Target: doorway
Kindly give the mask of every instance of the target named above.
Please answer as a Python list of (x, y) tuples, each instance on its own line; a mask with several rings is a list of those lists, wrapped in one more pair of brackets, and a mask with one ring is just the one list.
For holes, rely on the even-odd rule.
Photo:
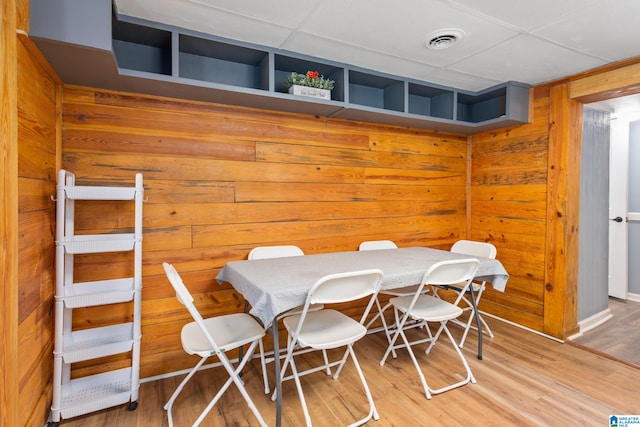
[[(578, 293), (578, 317), (581, 333), (571, 338), (571, 342), (604, 355), (638, 366), (639, 360), (628, 355), (640, 354), (640, 336), (631, 334), (640, 334), (640, 254), (640, 168), (629, 166), (640, 164), (640, 96), (635, 96), (615, 99), (585, 106), (581, 182), (580, 263)], [(602, 117), (607, 119), (607, 130), (603, 131)], [(593, 263), (595, 259), (606, 260), (600, 263)], [(603, 149), (602, 143), (611, 149)], [(612, 129), (609, 134), (608, 123)]]
[[(640, 263), (633, 260), (640, 260), (640, 170), (637, 166), (640, 162), (640, 95), (636, 95), (585, 105), (582, 152), (580, 239), (580, 251), (578, 297), (578, 318), (581, 335), (605, 323), (610, 324), (629, 325), (628, 321), (621, 323), (609, 320), (616, 314), (611, 308), (620, 302), (640, 304)], [(603, 132), (602, 118), (606, 119), (612, 130)], [(593, 263), (594, 259), (604, 260), (600, 263)], [(611, 147), (605, 149), (602, 143)]]
[[(606, 218), (599, 214), (599, 219), (586, 224), (588, 228), (582, 226), (582, 200), (581, 204), (581, 235), (586, 234), (590, 244), (593, 245), (592, 232), (599, 236), (603, 231), (608, 234), (608, 241), (597, 245), (608, 245), (608, 251), (602, 256), (590, 259), (608, 259), (607, 268), (607, 291), (600, 291), (600, 298), (611, 296), (624, 300), (628, 299), (640, 301), (640, 263), (632, 261), (640, 259), (640, 169), (628, 166), (640, 164), (640, 95), (633, 95), (585, 105), (585, 123), (592, 122), (591, 128), (583, 132), (583, 161), (585, 153), (597, 156), (610, 156), (606, 171), (599, 173), (597, 165), (588, 164), (587, 169), (583, 168), (583, 188), (587, 185), (588, 197), (593, 197), (593, 192), (603, 192), (593, 180), (609, 181), (607, 191), (608, 209)], [(593, 127), (593, 119), (588, 120), (587, 115), (591, 108), (610, 116), (610, 152), (599, 152), (586, 144), (594, 144), (588, 133), (598, 132), (598, 127)], [(577, 312), (579, 322), (596, 313), (593, 308)], [(602, 140), (602, 136), (595, 136), (596, 140)], [(597, 288), (598, 284), (587, 285)], [(581, 264), (588, 261), (581, 258)], [(592, 209), (593, 205), (585, 208)]]

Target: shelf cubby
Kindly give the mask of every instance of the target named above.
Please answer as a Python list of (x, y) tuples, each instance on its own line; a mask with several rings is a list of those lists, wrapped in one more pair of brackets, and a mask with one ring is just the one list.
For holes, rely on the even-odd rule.
[(349, 70), (349, 103), (380, 109), (400, 112), (404, 112), (404, 85), (404, 81), (378, 75), (353, 70)]
[(112, 26), (113, 50), (119, 68), (146, 72), (155, 74), (172, 75), (172, 33), (166, 30), (140, 25), (124, 21), (113, 20)]
[[(59, 409), (63, 419), (70, 418), (108, 408), (128, 402), (131, 395), (131, 389), (133, 384), (132, 377), (132, 368), (122, 368), (117, 370), (85, 377), (74, 379), (64, 384), (61, 391), (61, 409)], [(61, 363), (61, 359), (54, 361), (54, 363)]]
[(468, 94), (461, 92), (457, 92), (457, 114), (456, 119), (465, 122), (477, 123), (506, 116), (507, 87), (503, 86), (493, 90), (479, 94)]
[(274, 62), (274, 87), (276, 92), (288, 93), (288, 88), (286, 84), (286, 80), (292, 72), (304, 74), (308, 71), (316, 71), (327, 79), (334, 80), (335, 84), (331, 96), (331, 100), (344, 101), (344, 68), (329, 64), (314, 61), (303, 58), (286, 55), (276, 54)]
[(409, 83), (408, 90), (408, 113), (431, 117), (446, 119), (453, 119), (454, 111), (454, 91), (445, 89), (413, 83)]
[(134, 337), (134, 332), (133, 323), (127, 323), (107, 326), (76, 331), (64, 337), (62, 356), (65, 364), (74, 363), (108, 356), (131, 351), (135, 339), (140, 339), (140, 337)]
[(136, 285), (133, 278), (121, 278), (119, 279), (114, 279), (86, 282), (81, 282), (75, 283), (65, 286), (63, 293), (65, 308), (77, 308), (120, 303), (133, 300), (136, 290)]
[(218, 41), (184, 34), (179, 34), (179, 77), (245, 88), (269, 90), (269, 55), (267, 51), (249, 48), (237, 45), (233, 45)]

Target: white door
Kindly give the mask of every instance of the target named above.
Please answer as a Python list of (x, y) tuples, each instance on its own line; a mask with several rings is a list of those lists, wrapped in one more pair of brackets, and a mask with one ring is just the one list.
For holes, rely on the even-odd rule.
[(611, 125), (610, 164), (610, 178), (609, 235), (609, 295), (617, 298), (626, 299), (628, 270), (627, 253), (627, 197), (628, 173), (629, 121), (623, 114), (617, 114), (612, 117)]
[[(609, 295), (621, 299), (627, 299), (628, 289), (628, 280), (630, 271), (629, 258), (629, 221), (635, 222), (640, 219), (640, 213), (629, 212), (629, 191), (637, 188), (636, 179), (629, 180), (629, 173), (636, 174), (636, 169), (630, 170), (629, 129), (631, 122), (638, 119), (638, 112), (614, 113), (611, 123), (610, 191), (609, 230)], [(636, 247), (633, 243), (630, 247)]]

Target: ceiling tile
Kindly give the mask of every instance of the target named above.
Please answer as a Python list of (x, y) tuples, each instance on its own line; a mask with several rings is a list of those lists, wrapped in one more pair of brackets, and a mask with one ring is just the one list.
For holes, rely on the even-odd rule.
[(600, 0), (578, 9), (572, 15), (561, 19), (546, 27), (533, 32), (540, 36), (557, 42), (572, 49), (610, 61), (620, 60), (640, 54), (640, 1), (634, 0)]
[(471, 91), (479, 91), (503, 82), (503, 81), (479, 77), (475, 75), (460, 72), (449, 69), (435, 69), (435, 70), (423, 76), (418, 77), (422, 80), (441, 85)]
[(453, 0), (449, 2), (455, 6), (459, 7), (469, 13), (503, 22), (506, 25), (524, 30), (529, 31), (557, 20), (561, 17), (572, 14), (589, 4), (598, 0), (537, 0), (533, 3), (518, 1), (492, 0)]
[(309, 55), (351, 65), (358, 63), (358, 67), (409, 78), (419, 79), (426, 74), (432, 71), (435, 67), (359, 47), (346, 44), (314, 35), (298, 32), (288, 39), (283, 48), (292, 52), (299, 52), (304, 51)]
[[(225, 11), (219, 10), (188, 0), (128, 0), (127, 2), (121, 0), (117, 2), (119, 12), (125, 14), (179, 27), (240, 41), (275, 47), (279, 46), (290, 34), (292, 30), (266, 21), (250, 18)], [(150, 8), (154, 12), (147, 12)]]
[[(437, 0), (404, 0), (400, 2), (391, 3), (386, 0), (367, 0), (365, 8), (362, 1), (326, 0), (305, 22), (300, 29), (305, 32), (318, 35), (338, 41), (422, 63), (434, 66), (446, 66), (476, 53), (481, 50), (515, 36), (517, 33), (502, 26), (463, 12)], [(436, 30), (455, 28), (464, 30), (465, 36), (460, 43), (447, 50), (432, 50), (425, 47), (428, 36)]]
[(316, 9), (323, 0), (296, 0), (294, 4), (286, 0), (271, 0), (267, 1), (261, 0), (181, 0), (181, 1), (190, 3), (203, 5), (209, 8), (255, 19), (261, 21), (270, 23), (292, 29), (298, 27), (303, 20), (307, 17), (309, 13)]
[(500, 81), (507, 81), (512, 80), (534, 84), (563, 77), (603, 65), (603, 61), (593, 58), (527, 35), (521, 35), (498, 46), (489, 49), (475, 56), (455, 64), (451, 69), (462, 72)]

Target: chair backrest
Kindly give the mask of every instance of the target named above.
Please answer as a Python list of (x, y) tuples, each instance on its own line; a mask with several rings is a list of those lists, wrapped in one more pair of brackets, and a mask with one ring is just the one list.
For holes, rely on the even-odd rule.
[(356, 300), (377, 293), (381, 285), (383, 277), (382, 271), (378, 269), (372, 269), (327, 275), (316, 282), (309, 291), (307, 299), (312, 303), (338, 303)]
[(422, 284), (437, 285), (437, 286), (450, 285), (470, 282), (474, 277), (480, 263), (477, 259), (473, 258), (467, 259), (442, 261), (437, 263), (430, 267), (423, 277)]
[(389, 240), (377, 240), (375, 241), (363, 241), (359, 246), (359, 250), (363, 251), (364, 250), (392, 249), (398, 247), (393, 241)]
[(303, 308), (301, 314), (301, 320), (295, 335), (296, 337), (310, 307), (314, 304), (324, 304), (339, 303), (357, 300), (369, 296), (369, 301), (361, 318), (360, 323), (362, 324), (367, 317), (375, 301), (375, 298), (382, 284), (383, 277), (383, 272), (378, 269), (365, 270), (331, 274), (323, 277), (316, 282), (309, 291)]
[(265, 246), (257, 247), (251, 250), (248, 256), (249, 260), (259, 259), (278, 258), (282, 257), (303, 256), (304, 252), (298, 247), (293, 245), (282, 245), (280, 246)]
[(495, 258), (497, 254), (497, 250), (495, 246), (491, 243), (485, 242), (466, 240), (459, 240), (453, 244), (450, 251), (456, 253), (486, 258), (496, 259)]
[(170, 282), (176, 293), (177, 298), (187, 309), (216, 354), (220, 352), (219, 348), (205, 326), (203, 318), (193, 303), (194, 299), (186, 287), (180, 275), (171, 264), (164, 262), (163, 267)]

